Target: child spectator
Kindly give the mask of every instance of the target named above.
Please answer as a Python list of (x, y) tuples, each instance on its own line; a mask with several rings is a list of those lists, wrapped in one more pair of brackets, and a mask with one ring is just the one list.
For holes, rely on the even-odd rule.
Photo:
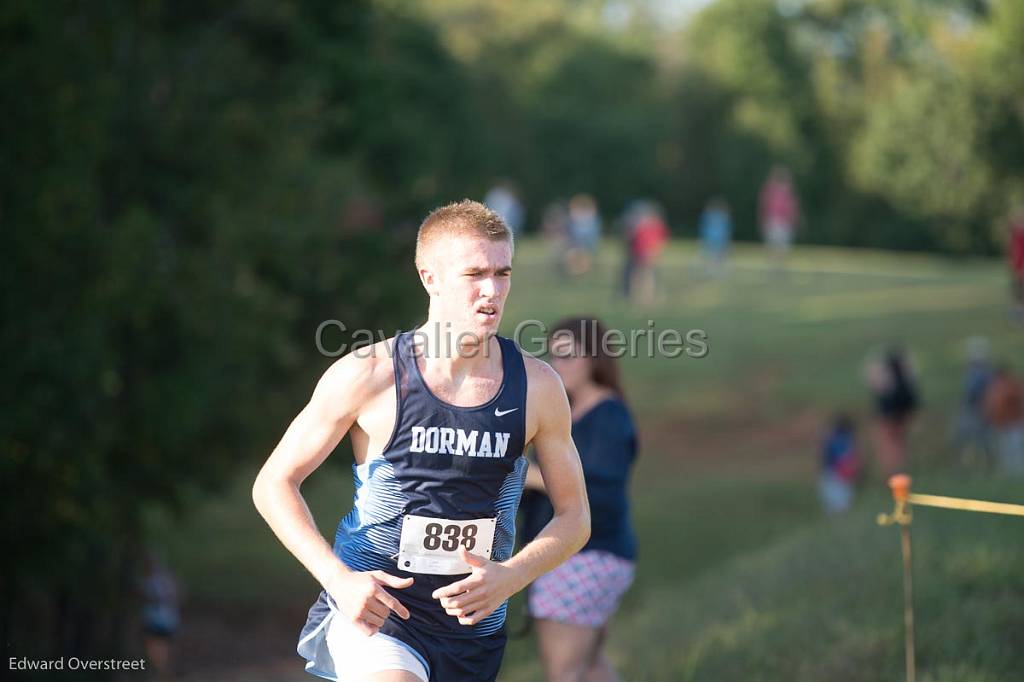
[(850, 507), (853, 500), (855, 486), (860, 473), (860, 461), (855, 442), (855, 431), (852, 419), (847, 414), (837, 414), (831, 429), (823, 445), (822, 454), (822, 464), (818, 486), (820, 499), (826, 512), (832, 514), (844, 511)]
[(1024, 388), (1008, 367), (1003, 366), (997, 369), (985, 393), (985, 412), (995, 431), (997, 447), (997, 453), (1002, 470), (1006, 473), (1016, 475), (1024, 474)]

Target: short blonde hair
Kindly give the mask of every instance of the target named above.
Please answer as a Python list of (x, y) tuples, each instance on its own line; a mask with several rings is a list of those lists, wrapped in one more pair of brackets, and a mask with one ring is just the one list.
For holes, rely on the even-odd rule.
[(434, 209), (421, 224), (417, 235), (415, 261), (418, 268), (423, 266), (423, 259), (430, 245), (439, 238), (447, 236), (472, 236), (484, 238), (493, 241), (508, 241), (509, 245), (514, 248), (513, 235), (501, 217), (482, 203), (467, 199)]

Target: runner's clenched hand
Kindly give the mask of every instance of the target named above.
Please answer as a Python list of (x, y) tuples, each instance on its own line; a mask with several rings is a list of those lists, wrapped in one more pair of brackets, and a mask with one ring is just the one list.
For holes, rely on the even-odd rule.
[(410, 615), (408, 610), (393, 596), (386, 591), (384, 585), (401, 590), (410, 586), (414, 583), (413, 578), (399, 578), (378, 570), (369, 572), (340, 571), (334, 574), (325, 587), (343, 614), (364, 634), (371, 636), (377, 632), (392, 611), (404, 619), (408, 619)]
[(516, 571), (499, 562), (495, 562), (471, 553), (464, 548), (460, 548), (460, 558), (472, 568), (472, 574), (458, 581), (434, 591), (432, 597), (439, 600), (448, 615), (455, 616), (461, 625), (475, 625), (499, 608), (506, 600), (521, 589)]

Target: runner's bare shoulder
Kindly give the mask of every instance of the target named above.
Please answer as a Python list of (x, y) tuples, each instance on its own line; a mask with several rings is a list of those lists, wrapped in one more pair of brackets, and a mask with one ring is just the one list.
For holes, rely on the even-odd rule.
[(394, 379), (392, 356), (394, 341), (394, 337), (356, 349), (337, 360), (324, 374), (317, 387), (316, 394), (326, 401), (335, 402), (340, 411), (353, 416), (358, 416), (360, 406), (367, 405), (382, 393), (393, 389)]
[(553, 391), (565, 392), (560, 378), (550, 364), (519, 349), (523, 356), (529, 387), (531, 391), (536, 387), (539, 395)]
[(548, 363), (523, 351), (523, 356), (527, 378), (527, 432), (528, 442), (536, 434), (541, 418), (557, 418), (569, 414), (568, 401), (561, 378)]

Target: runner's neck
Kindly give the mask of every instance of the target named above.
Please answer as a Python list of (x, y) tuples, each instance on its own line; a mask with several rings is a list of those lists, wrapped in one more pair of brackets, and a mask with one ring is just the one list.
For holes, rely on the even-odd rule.
[(458, 335), (454, 335), (449, 339), (445, 339), (444, 325), (429, 321), (417, 330), (414, 336), (414, 344), (423, 346), (414, 349), (424, 375), (429, 371), (430, 375), (440, 377), (458, 382), (469, 376), (483, 377), (502, 374), (502, 360), (500, 346), (494, 335), (489, 335), (483, 344), (463, 345), (461, 349), (454, 346)]

